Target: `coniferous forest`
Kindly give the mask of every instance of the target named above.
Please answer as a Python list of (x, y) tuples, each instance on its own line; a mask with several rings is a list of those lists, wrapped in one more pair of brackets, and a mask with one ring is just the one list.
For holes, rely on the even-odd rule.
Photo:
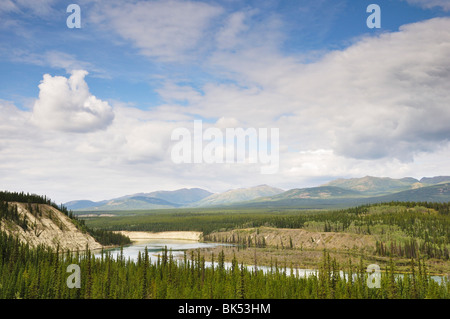
[[(85, 299), (98, 298), (105, 299), (113, 298), (128, 299), (153, 298), (160, 299), (183, 298), (222, 299), (233, 298), (270, 299), (339, 299), (343, 298), (370, 299), (388, 298), (392, 299), (411, 298), (450, 298), (450, 286), (445, 278), (439, 283), (429, 278), (426, 269), (420, 259), (411, 261), (411, 275), (401, 277), (396, 275), (395, 263), (391, 262), (390, 266), (381, 273), (380, 288), (368, 288), (367, 281), (369, 276), (364, 265), (353, 265), (343, 268), (324, 251), (323, 257), (316, 276), (301, 277), (286, 274), (286, 268), (274, 265), (271, 271), (265, 273), (261, 270), (256, 272), (249, 270), (234, 259), (230, 268), (225, 267), (223, 258), (219, 255), (212, 267), (206, 267), (203, 255), (192, 253), (180, 261), (175, 260), (169, 251), (165, 250), (156, 263), (150, 263), (148, 252), (144, 252), (135, 263), (120, 256), (116, 260), (106, 253), (96, 258), (87, 250), (79, 253), (67, 252), (54, 252), (43, 247), (31, 248), (13, 238), (2, 233), (0, 237), (0, 297), (4, 298)], [(79, 265), (81, 270), (81, 287), (69, 289), (66, 282), (69, 275), (66, 268), (71, 264)]]
[[(369, 283), (375, 280), (361, 259), (359, 263), (339, 262), (325, 249), (317, 266), (316, 275), (299, 276), (294, 268), (274, 262), (268, 271), (250, 269), (234, 257), (230, 267), (226, 267), (224, 253), (207, 255), (199, 250), (184, 254), (184, 258), (175, 259), (166, 248), (156, 262), (150, 262), (148, 250), (139, 254), (137, 260), (125, 259), (122, 254), (114, 259), (109, 252), (102, 251), (101, 255), (95, 255), (87, 249), (83, 251), (56, 251), (44, 246), (32, 247), (11, 235), (0, 231), (0, 299), (147, 299), (197, 298), (206, 299), (238, 299), (242, 298), (259, 299), (265, 298), (280, 299), (448, 299), (450, 295), (450, 285), (446, 276), (441, 276), (439, 281), (432, 279), (425, 261), (430, 258), (448, 260), (448, 204), (420, 203), (388, 203), (381, 205), (363, 206), (346, 210), (300, 214), (262, 214), (238, 215), (228, 214), (218, 221), (237, 224), (233, 228), (239, 227), (241, 218), (253, 218), (252, 223), (289, 228), (317, 228), (325, 232), (348, 231), (370, 233), (383, 233), (392, 228), (415, 239), (401, 242), (376, 242), (375, 254), (389, 258), (389, 262), (379, 273), (379, 286), (372, 288)], [(22, 219), (11, 202), (27, 202), (31, 211), (36, 203), (52, 205), (71, 217), (79, 227), (107, 243), (125, 244), (123, 238), (115, 237), (111, 231), (87, 227), (84, 222), (62, 207), (56, 205), (44, 197), (19, 193), (0, 193), (0, 218), (13, 221), (23, 228), (27, 228), (27, 221)], [(69, 288), (69, 265), (79, 265), (81, 283), (79, 287)], [(399, 273), (395, 259), (400, 256), (409, 258), (408, 271)], [(197, 222), (191, 219), (192, 227), (197, 227), (213, 217), (201, 213)], [(172, 214), (165, 224), (172, 228), (179, 221)], [(212, 266), (207, 266), (206, 259), (212, 260)]]

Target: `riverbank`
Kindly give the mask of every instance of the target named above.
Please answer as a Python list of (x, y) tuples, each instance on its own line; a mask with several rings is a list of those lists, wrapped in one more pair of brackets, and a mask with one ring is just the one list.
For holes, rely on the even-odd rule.
[(118, 231), (115, 233), (119, 233), (128, 237), (134, 242), (139, 242), (148, 240), (153, 239), (167, 239), (186, 240), (200, 242), (203, 238), (203, 233), (194, 231), (178, 231), (158, 232), (136, 231)]
[[(323, 256), (323, 249), (282, 249), (273, 247), (259, 248), (228, 247), (224, 246), (222, 247), (216, 247), (201, 249), (201, 253), (204, 257), (206, 261), (211, 261), (213, 256), (217, 260), (219, 254), (223, 251), (225, 261), (230, 262), (235, 258), (241, 263), (248, 265), (270, 266), (277, 265), (283, 267), (289, 267), (305, 269), (318, 269)], [(371, 255), (362, 254), (357, 251), (345, 250), (327, 250), (331, 258), (336, 260), (341, 265), (348, 266), (350, 259), (353, 266), (360, 264), (361, 257), (364, 265), (377, 264), (384, 270), (388, 267), (390, 258)], [(429, 275), (447, 276), (450, 270), (449, 266), (449, 262), (435, 259), (429, 259), (425, 261)], [(401, 273), (410, 271), (411, 260), (404, 258), (394, 258), (398, 272)], [(187, 253), (190, 255), (190, 249)]]

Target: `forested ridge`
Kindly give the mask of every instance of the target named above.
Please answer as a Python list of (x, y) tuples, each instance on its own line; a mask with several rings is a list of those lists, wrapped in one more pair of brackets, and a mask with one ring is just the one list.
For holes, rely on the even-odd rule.
[(27, 206), (27, 210), (37, 218), (42, 215), (40, 205), (49, 205), (63, 213), (65, 215), (69, 217), (74, 225), (83, 232), (88, 233), (95, 238), (96, 241), (103, 245), (123, 245), (131, 243), (129, 238), (120, 234), (104, 230), (91, 228), (85, 225), (85, 220), (80, 219), (64, 206), (62, 205), (58, 205), (45, 196), (43, 196), (21, 192), (0, 192), (0, 220), (8, 220), (13, 222), (19, 226), (24, 230), (29, 230), (30, 226), (28, 221), (26, 220), (26, 216), (22, 216), (18, 213), (17, 206), (12, 203), (25, 203)]

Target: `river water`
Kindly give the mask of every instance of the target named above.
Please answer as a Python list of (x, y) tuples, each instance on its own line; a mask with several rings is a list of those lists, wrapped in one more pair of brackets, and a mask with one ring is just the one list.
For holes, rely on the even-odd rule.
[[(137, 261), (139, 252), (143, 254), (146, 248), (151, 262), (157, 262), (158, 255), (161, 255), (165, 246), (170, 251), (175, 259), (183, 257), (185, 251), (192, 249), (211, 248), (221, 246), (234, 246), (229, 244), (215, 243), (205, 243), (185, 240), (167, 239), (155, 239), (151, 240), (147, 240), (123, 247), (122, 253), (125, 260)], [(316, 275), (317, 270), (305, 269), (293, 269), (295, 275), (303, 277), (312, 275)], [(109, 253), (113, 258), (117, 258), (121, 252), (121, 248), (113, 248), (104, 250), (105, 253)], [(271, 268), (267, 266), (257, 266), (257, 269), (266, 272), (271, 271)], [(227, 262), (224, 265), (226, 269), (231, 267), (231, 263)], [(254, 270), (254, 265), (245, 265), (250, 270)], [(292, 270), (288, 267), (285, 274), (290, 275)], [(205, 266), (209, 267), (213, 264), (210, 262), (205, 262)], [(96, 252), (95, 257), (101, 257), (101, 252)], [(279, 269), (282, 273), (285, 269)], [(214, 265), (217, 266), (217, 261)]]
[[(125, 260), (137, 261), (139, 252), (140, 252), (142, 256), (146, 248), (149, 254), (150, 262), (156, 263), (159, 255), (161, 255), (165, 247), (171, 252), (174, 259), (183, 257), (185, 251), (192, 249), (211, 248), (221, 246), (234, 246), (229, 244), (215, 243), (205, 243), (187, 240), (167, 239), (151, 239), (139, 242), (138, 242), (128, 246), (123, 246), (122, 253)], [(307, 277), (313, 275), (317, 275), (317, 270), (309, 269), (294, 269), (286, 268), (286, 275), (291, 275), (292, 271), (296, 277)], [(121, 248), (114, 248), (110, 249), (105, 249), (104, 252), (110, 254), (112, 258), (117, 258), (121, 252)], [(266, 272), (270, 272), (271, 268), (267, 266), (257, 266), (257, 269)], [(430, 276), (430, 278), (440, 283), (441, 283), (444, 277), (442, 276)], [(254, 265), (247, 265), (246, 267), (250, 270), (254, 270)], [(101, 252), (96, 252), (95, 257), (101, 257)], [(211, 267), (211, 262), (205, 262), (205, 266)], [(231, 267), (231, 263), (225, 263), (225, 267), (227, 268)], [(342, 271), (340, 275), (346, 277), (346, 276)], [(282, 273), (285, 269), (279, 269)], [(214, 265), (217, 266), (217, 261)]]
[[(211, 248), (219, 246), (231, 246), (226, 244), (214, 243), (205, 243), (186, 240), (170, 239), (148, 239), (150, 240), (141, 241), (128, 246), (123, 247), (123, 256), (125, 260), (129, 259), (137, 262), (139, 251), (142, 255), (146, 248), (151, 262), (156, 262), (158, 258), (158, 254), (161, 255), (165, 246), (169, 251), (172, 250), (172, 254), (174, 258), (183, 256), (185, 251), (190, 249), (205, 248)], [(104, 251), (109, 253), (113, 258), (117, 258), (120, 254), (121, 249), (119, 248), (105, 249)], [(100, 257), (102, 253), (97, 252), (95, 257)]]

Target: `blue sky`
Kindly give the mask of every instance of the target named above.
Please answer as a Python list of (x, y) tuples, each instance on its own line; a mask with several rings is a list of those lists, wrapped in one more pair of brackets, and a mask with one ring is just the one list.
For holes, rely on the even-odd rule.
[[(338, 177), (383, 176), (399, 177), (408, 176), (419, 177), (448, 174), (449, 132), (446, 120), (450, 118), (448, 107), (449, 50), (450, 0), (397, 0), (369, 1), (344, 0), (216, 1), (108, 1), (4, 0), (0, 5), (0, 170), (0, 188), (45, 193), (56, 200), (65, 201), (81, 198), (98, 200), (131, 193), (186, 187), (203, 187), (214, 192), (232, 188), (268, 184), (284, 188), (314, 186)], [(174, 165), (170, 157), (170, 132), (177, 127), (191, 127), (194, 119), (202, 119), (212, 127), (280, 127), (280, 169), (277, 174), (261, 176), (257, 165)], [(68, 29), (66, 7), (73, 2), (81, 7), (81, 29)], [(381, 29), (368, 29), (366, 7), (373, 2), (381, 7)], [(69, 91), (66, 85), (72, 81), (80, 87), (79, 92)]]
[[(70, 29), (66, 27), (66, 20), (69, 15), (66, 11), (67, 6), (75, 1), (44, 1), (52, 12), (39, 14), (27, 7), (16, 4), (18, 11), (9, 12), (7, 18), (13, 20), (17, 26), (7, 28), (1, 33), (2, 53), (1, 68), (4, 75), (0, 79), (2, 98), (12, 100), (20, 96), (24, 98), (35, 98), (39, 92), (36, 84), (42, 79), (42, 74), (50, 72), (54, 75), (66, 75), (66, 69), (43, 62), (38, 56), (51, 51), (69, 55), (73, 59), (87, 64), (91, 75), (89, 82), (92, 91), (100, 98), (121, 100), (141, 108), (160, 104), (161, 100), (156, 90), (162, 83), (153, 77), (162, 77), (187, 83), (200, 89), (205, 82), (212, 81), (219, 82), (233, 80), (216, 76), (202, 66), (202, 60), (207, 57), (215, 47), (195, 50), (195, 58), (187, 62), (170, 61), (166, 63), (143, 56), (136, 47), (129, 47), (129, 43), (113, 34), (113, 30), (106, 29), (89, 21), (90, 10), (102, 12), (101, 5), (95, 9), (89, 1), (80, 1), (82, 13), (82, 29)], [(382, 29), (370, 29), (365, 25), (368, 14), (365, 8), (374, 1), (323, 1), (282, 0), (278, 1), (205, 1), (221, 8), (223, 12), (211, 22), (209, 29), (213, 32), (221, 28), (228, 15), (240, 11), (255, 11), (249, 26), (262, 31), (258, 34), (264, 42), (264, 32), (259, 23), (265, 20), (280, 20), (279, 52), (288, 56), (307, 56), (313, 59), (331, 50), (340, 50), (347, 47), (361, 36), (398, 30), (401, 25), (450, 14), (437, 8), (423, 10), (420, 6), (409, 5), (406, 1), (383, 0), (377, 2), (382, 8)], [(204, 40), (207, 46), (211, 40), (206, 36)], [(17, 106), (23, 106), (22, 101), (17, 101)]]

